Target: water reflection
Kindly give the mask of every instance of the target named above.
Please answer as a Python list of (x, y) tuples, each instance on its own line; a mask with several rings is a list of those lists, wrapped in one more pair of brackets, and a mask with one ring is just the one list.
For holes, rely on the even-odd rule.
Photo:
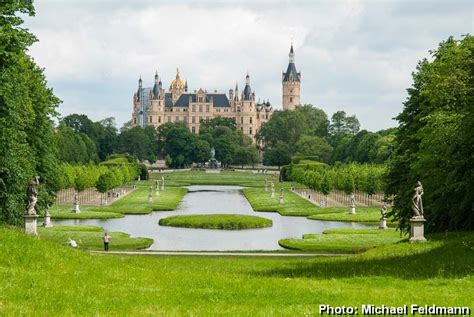
[[(235, 186), (189, 186), (189, 192), (175, 211), (163, 212), (153, 212), (147, 215), (127, 215), (123, 218), (111, 219), (93, 219), (55, 220), (54, 224), (69, 225), (89, 225), (98, 226), (111, 231), (119, 231), (128, 233), (133, 237), (148, 237), (154, 239), (154, 244), (148, 249), (153, 250), (184, 250), (195, 251), (199, 250), (214, 251), (253, 250), (277, 250), (282, 249), (278, 244), (279, 239), (291, 237), (300, 238), (305, 233), (320, 233), (327, 229), (336, 228), (348, 228), (367, 227), (367, 225), (355, 223), (309, 220), (304, 217), (294, 217), (282, 216), (277, 213), (265, 212), (254, 212), (247, 200), (240, 191), (241, 187)], [(175, 215), (194, 214), (210, 214), (213, 213), (225, 213), (255, 215), (273, 220), (273, 226), (268, 228), (240, 230), (233, 231), (198, 229), (178, 228), (159, 226), (158, 221), (162, 218)]]

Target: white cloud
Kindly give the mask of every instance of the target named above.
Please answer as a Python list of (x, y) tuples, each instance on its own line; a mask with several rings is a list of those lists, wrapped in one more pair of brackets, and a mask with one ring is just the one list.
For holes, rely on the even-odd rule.
[(65, 115), (74, 112), (85, 113), (95, 120), (114, 115), (120, 124), (130, 119), (131, 99), (138, 77), (141, 73), (146, 85), (151, 85), (156, 68), (167, 87), (174, 76), (176, 67), (180, 68), (182, 76), (188, 80), (191, 89), (205, 88), (211, 91), (215, 89), (225, 92), (234, 86), (236, 80), (242, 85), (246, 71), (250, 72), (253, 87), (260, 98), (269, 98), (278, 109), (281, 99), (281, 71), (287, 67), (289, 42), (293, 39), (296, 51), (296, 66), (303, 74), (302, 101), (322, 107), (330, 115), (339, 108), (358, 116), (364, 128), (375, 130), (396, 125), (391, 119), (400, 111), (411, 81), (410, 75), (419, 59), (427, 56), (428, 52), (449, 35), (459, 36), (472, 30), (469, 2), (459, 1), (448, 8), (443, 3), (431, 1), (414, 2), (336, 1), (246, 1), (233, 3), (217, 2), (202, 3), (181, 1), (158, 4), (152, 1), (36, 1), (37, 17), (27, 19), (27, 25), (40, 41), (32, 47), (31, 52), (38, 64), (46, 68), (46, 74), (55, 91), (64, 101), (59, 110)]

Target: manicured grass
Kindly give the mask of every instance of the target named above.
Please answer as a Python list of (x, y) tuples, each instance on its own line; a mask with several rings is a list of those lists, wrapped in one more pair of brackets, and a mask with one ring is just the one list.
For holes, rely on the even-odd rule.
[[(374, 207), (362, 207), (356, 208), (356, 214), (349, 214), (349, 208), (341, 207), (335, 207), (333, 208), (320, 208), (324, 209), (324, 213), (311, 215), (307, 218), (315, 220), (330, 220), (334, 221), (355, 222), (372, 222), (379, 223), (381, 215), (380, 212), (380, 208)], [(388, 220), (387, 221), (387, 225), (393, 225)]]
[(164, 191), (159, 190), (159, 196), (155, 196), (155, 192), (153, 188), (153, 203), (148, 203), (148, 197), (149, 183), (141, 182), (133, 192), (115, 202), (109, 206), (94, 209), (98, 211), (103, 210), (127, 214), (147, 214), (153, 211), (168, 211), (176, 209), (184, 196), (187, 192), (187, 189), (178, 187), (166, 186)]
[(324, 234), (307, 234), (303, 235), (303, 239), (283, 239), (278, 242), (284, 248), (295, 250), (334, 254), (340, 254), (361, 253), (373, 248), (388, 244), (393, 244), (405, 239), (407, 236), (401, 236), (399, 232), (394, 229), (388, 229), (384, 230), (376, 229), (335, 229), (325, 231)]
[[(343, 207), (337, 207), (321, 208), (296, 194), (292, 192), (288, 189), (290, 185), (289, 183), (275, 183), (276, 187), (275, 198), (271, 197), (270, 188), (266, 193), (264, 188), (246, 188), (242, 191), (255, 211), (269, 211), (276, 212), (286, 216), (304, 216), (314, 220), (338, 221), (355, 222), (378, 223), (380, 219), (380, 209), (376, 207), (362, 207), (356, 208), (356, 215), (349, 214), (349, 208)], [(285, 204), (279, 204), (279, 198), (280, 188), (285, 188), (284, 194), (285, 200)], [(387, 225), (392, 226), (397, 225), (387, 220)]]
[(61, 246), (54, 242), (23, 235), (20, 230), (0, 227), (0, 316), (69, 316), (73, 315), (92, 316), (223, 316), (318, 316), (318, 304), (337, 306), (359, 306), (365, 304), (399, 306), (407, 304), (474, 307), (474, 233), (428, 235), (429, 243), (401, 243), (382, 246), (351, 257), (326, 258), (220, 257), (134, 256), (87, 253)]
[(147, 214), (153, 211), (166, 211), (175, 210), (182, 199), (187, 192), (187, 188), (182, 188), (169, 186), (165, 186), (165, 190), (159, 192), (159, 196), (155, 196), (155, 191), (153, 190), (153, 203), (148, 203), (148, 192), (149, 182), (140, 182), (135, 190), (111, 204), (107, 206), (81, 206), (81, 214), (69, 213), (73, 206), (65, 205), (55, 205), (51, 210), (51, 214), (53, 218), (65, 219), (102, 218), (112, 218), (121, 217), (121, 214)]
[(51, 217), (55, 219), (96, 219), (119, 218), (125, 216), (120, 213), (94, 211), (98, 207), (85, 206), (81, 207), (81, 213), (77, 214), (71, 212), (71, 205), (55, 205), (50, 209)]
[[(39, 228), (39, 237), (43, 239), (52, 240), (56, 241), (63, 245), (67, 245), (69, 238), (75, 240), (79, 248), (98, 250), (103, 250), (103, 242), (102, 238), (104, 233), (103, 229), (99, 227), (89, 226), (56, 226), (51, 228)], [(131, 250), (148, 248), (153, 243), (153, 239), (145, 238), (130, 238), (128, 234), (117, 232), (109, 232), (111, 239), (109, 246), (110, 250)]]
[(275, 197), (271, 198), (271, 190), (269, 186), (267, 193), (263, 188), (247, 188), (243, 189), (243, 193), (255, 211), (272, 212), (276, 212), (286, 216), (308, 216), (319, 212), (323, 209), (316, 206), (310, 202), (300, 197), (287, 189), (285, 189), (284, 194), (285, 204), (279, 204), (280, 187), (289, 188), (289, 183), (275, 183), (276, 187), (275, 192)]
[(256, 216), (225, 214), (200, 214), (198, 215), (182, 215), (169, 217), (160, 219), (159, 224), (163, 226), (181, 227), (190, 228), (216, 229), (233, 230), (270, 227), (272, 226), (272, 220)]
[(236, 185), (250, 187), (255, 187), (264, 186), (265, 179), (277, 181), (279, 177), (268, 174), (261, 174), (250, 171), (235, 172), (233, 171), (222, 171), (219, 173), (207, 173), (204, 171), (195, 170), (189, 171), (180, 171), (179, 170), (169, 173), (152, 173), (151, 178), (160, 180), (163, 176), (165, 180), (165, 184), (176, 186), (203, 185)]

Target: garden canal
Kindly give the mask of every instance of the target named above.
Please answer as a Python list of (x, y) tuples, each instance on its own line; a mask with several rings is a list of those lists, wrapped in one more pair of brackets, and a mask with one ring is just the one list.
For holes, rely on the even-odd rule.
[[(361, 228), (370, 226), (358, 223), (310, 220), (303, 217), (282, 216), (275, 212), (255, 212), (240, 190), (240, 186), (189, 186), (189, 191), (175, 211), (158, 211), (145, 215), (127, 215), (123, 218), (103, 219), (54, 220), (54, 224), (63, 225), (88, 225), (99, 226), (110, 231), (119, 231), (128, 233), (133, 237), (144, 237), (151, 238), (155, 241), (148, 250), (199, 251), (274, 250), (284, 249), (277, 244), (279, 240), (285, 238), (301, 238), (302, 234), (313, 233), (321, 233), (325, 230), (337, 228)], [(217, 230), (180, 228), (159, 226), (158, 222), (162, 218), (178, 215), (189, 215), (191, 214), (238, 214), (259, 216), (273, 221), (272, 227), (255, 229), (235, 230)], [(113, 246), (113, 239), (110, 244)]]

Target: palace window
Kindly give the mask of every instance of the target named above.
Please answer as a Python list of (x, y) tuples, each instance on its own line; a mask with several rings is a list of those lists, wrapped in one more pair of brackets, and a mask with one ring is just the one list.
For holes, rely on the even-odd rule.
[(209, 116), (206, 116), (206, 122), (209, 122)]
[(292, 102), (292, 97), (290, 97), (290, 102)]
[(206, 105), (206, 112), (210, 112), (210, 105)]
[(252, 127), (249, 127), (249, 134), (252, 135)]
[(169, 123), (170, 121), (171, 123), (171, 116), (169, 116), (167, 118)]
[(202, 105), (199, 105), (199, 112), (202, 112), (203, 110)]
[(161, 123), (161, 116), (159, 116), (158, 119), (158, 123)]
[(224, 109), (224, 112), (228, 112), (228, 109)]
[(196, 109), (195, 105), (192, 105), (192, 112), (195, 112), (196, 110)]
[(200, 115), (199, 119), (199, 123), (201, 123), (203, 119)]
[(152, 123), (152, 116), (149, 117), (149, 122)]
[(242, 116), (241, 118), (241, 124), (245, 123), (244, 122), (244, 118)]
[(249, 119), (249, 123), (252, 124), (253, 122), (253, 117), (250, 117)]
[(192, 123), (195, 123), (195, 116), (192, 116)]
[(179, 122), (180, 121), (178, 116), (176, 116), (176, 118), (175, 122)]
[(268, 119), (268, 114), (267, 115), (266, 113), (265, 118)]
[(188, 123), (188, 117), (184, 117), (184, 122), (187, 123)]
[(203, 102), (203, 97), (198, 97), (198, 102), (201, 103)]
[(192, 126), (191, 131), (192, 129), (192, 133), (196, 133), (195, 128), (195, 126)]
[(257, 119), (259, 119), (259, 114), (257, 114)]

